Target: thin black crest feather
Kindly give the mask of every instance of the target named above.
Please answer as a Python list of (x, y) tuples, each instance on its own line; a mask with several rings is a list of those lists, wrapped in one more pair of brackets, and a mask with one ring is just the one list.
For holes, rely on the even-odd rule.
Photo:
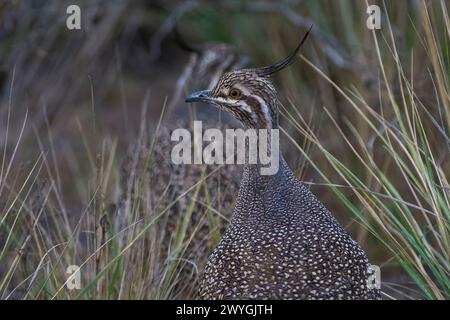
[(300, 49), (306, 40), (313, 26), (312, 24), (311, 26), (295, 49), (294, 51), (281, 61), (275, 64), (269, 66), (252, 69), (257, 75), (262, 77), (267, 76), (269, 76), (283, 69), (293, 63), (294, 59), (297, 55)]

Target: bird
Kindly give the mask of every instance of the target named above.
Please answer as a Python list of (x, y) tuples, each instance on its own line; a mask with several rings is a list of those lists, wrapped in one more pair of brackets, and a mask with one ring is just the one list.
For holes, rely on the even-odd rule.
[[(180, 45), (191, 53), (189, 61), (177, 81), (176, 88), (169, 102), (167, 119), (155, 146), (155, 162), (159, 164), (153, 167), (154, 173), (154, 181), (158, 181), (166, 190), (169, 185), (170, 194), (169, 203), (177, 199), (170, 213), (172, 221), (176, 221), (176, 217), (187, 210), (190, 202), (189, 195), (179, 199), (180, 195), (200, 180), (203, 176), (207, 176), (214, 171), (205, 182), (210, 197), (214, 202), (213, 206), (217, 209), (227, 203), (233, 201), (234, 193), (238, 190), (240, 173), (239, 168), (227, 167), (222, 167), (217, 170), (212, 166), (174, 166), (170, 160), (173, 143), (169, 137), (174, 129), (190, 126), (192, 120), (202, 121), (204, 130), (218, 127), (224, 129), (236, 124), (234, 118), (210, 108), (201, 108), (204, 106), (195, 106), (189, 111), (184, 108), (180, 110), (179, 106), (184, 103), (183, 92), (206, 86), (211, 88), (217, 81), (221, 74), (238, 69), (248, 64), (249, 58), (245, 55), (239, 52), (231, 45), (219, 42), (209, 42), (198, 45), (185, 42), (176, 31), (176, 38)], [(207, 210), (205, 205), (197, 204), (190, 222), (190, 229), (198, 228), (198, 222), (202, 221), (201, 217)], [(231, 217), (232, 211), (226, 205), (220, 214), (226, 219)], [(198, 232), (198, 238), (204, 239), (203, 232)], [(202, 189), (200, 195), (204, 194)]]
[(180, 121), (186, 123), (193, 118), (205, 122), (206, 125), (210, 124), (216, 126), (220, 120), (222, 126), (231, 123), (235, 124), (234, 119), (211, 108), (203, 108), (200, 104), (199, 108), (193, 107), (189, 111), (185, 108), (179, 108), (184, 102), (183, 96), (186, 91), (191, 91), (197, 88), (210, 89), (216, 84), (218, 79), (223, 73), (241, 68), (249, 64), (250, 60), (249, 57), (239, 52), (231, 45), (220, 42), (210, 42), (199, 44), (194, 44), (184, 39), (181, 35), (177, 26), (173, 30), (175, 42), (185, 51), (190, 53), (189, 61), (177, 79), (175, 89), (169, 102), (167, 107), (168, 111), (167, 122), (171, 124), (175, 124), (179, 127)]
[[(294, 174), (280, 153), (278, 171), (272, 175), (261, 175), (261, 163), (245, 163), (232, 218), (218, 245), (209, 256), (200, 284), (200, 298), (207, 299), (380, 299), (380, 290), (366, 284), (371, 273), (370, 264), (364, 251), (340, 225), (331, 213)], [(207, 103), (232, 114), (247, 129), (278, 129), (278, 95), (270, 77), (293, 63), (311, 28), (292, 53), (279, 62), (265, 67), (241, 69), (224, 73), (212, 89), (193, 92), (185, 99), (187, 103)]]
[[(180, 250), (176, 246), (174, 236), (178, 227), (186, 220), (186, 233), (189, 244), (182, 259), (190, 263), (181, 263), (177, 272), (176, 284), (172, 286), (177, 293), (186, 296), (197, 297), (198, 275), (196, 270), (203, 270), (209, 251), (213, 249), (232, 214), (232, 204), (239, 187), (241, 168), (230, 166), (222, 167), (218, 170), (213, 166), (173, 165), (170, 160), (172, 147), (171, 134), (174, 129), (189, 127), (192, 119), (203, 120), (204, 129), (215, 127), (226, 128), (237, 124), (234, 118), (216, 110), (199, 105), (189, 109), (180, 107), (184, 105), (184, 93), (203, 88), (212, 88), (223, 73), (239, 69), (249, 63), (249, 58), (230, 44), (219, 42), (209, 42), (197, 44), (184, 40), (177, 32), (175, 41), (190, 55), (188, 61), (180, 71), (173, 90), (169, 98), (163, 120), (156, 134), (145, 134), (137, 143), (130, 146), (128, 153), (122, 164), (121, 178), (123, 191), (118, 208), (123, 212), (127, 211), (127, 203), (135, 203), (134, 197), (140, 197), (139, 182), (146, 175), (149, 190), (146, 194), (154, 212), (160, 212), (169, 206), (169, 209), (160, 220), (158, 240), (161, 244), (159, 248), (160, 265), (165, 266)], [(183, 194), (205, 176), (209, 176), (202, 183), (197, 198), (203, 199), (207, 190), (210, 202), (195, 201), (193, 210), (190, 207), (195, 189), (183, 196)], [(211, 207), (220, 213), (220, 217), (214, 216), (211, 221), (205, 218)], [(151, 163), (147, 158), (151, 152)], [(182, 261), (177, 256), (176, 261)]]

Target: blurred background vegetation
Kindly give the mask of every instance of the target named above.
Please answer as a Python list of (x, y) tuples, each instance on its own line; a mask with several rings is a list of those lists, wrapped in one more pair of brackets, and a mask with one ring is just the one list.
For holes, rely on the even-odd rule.
[[(142, 135), (151, 137), (166, 120), (161, 115), (167, 100), (173, 96), (176, 83), (189, 59), (189, 54), (177, 45), (172, 33), (175, 23), (186, 41), (192, 43), (221, 42), (231, 44), (241, 53), (251, 58), (253, 66), (266, 65), (278, 60), (292, 49), (312, 23), (313, 32), (297, 62), (273, 79), (280, 92), (284, 154), (291, 166), (366, 251), (372, 263), (380, 266), (384, 299), (445, 299), (450, 297), (450, 204), (450, 137), (449, 52), (450, 24), (446, 0), (369, 1), (380, 6), (382, 13), (381, 30), (370, 31), (366, 26), (368, 2), (360, 0), (209, 1), (205, 0), (72, 1), (0, 0), (0, 297), (25, 299), (78, 298), (116, 299), (153, 299), (196, 298), (197, 283), (202, 264), (217, 240), (217, 235), (207, 239), (201, 251), (187, 251), (194, 235), (185, 227), (184, 212), (171, 222), (162, 218), (168, 211), (146, 203), (152, 187), (140, 181), (140, 188), (134, 188), (133, 204), (126, 210), (119, 210), (122, 197), (128, 191), (121, 181), (124, 160)], [(71, 31), (65, 27), (68, 4), (79, 4), (82, 16), (82, 30)], [(81, 265), (82, 289), (70, 291), (65, 286), (67, 265)], [(179, 226), (172, 235), (176, 249), (167, 248), (163, 234), (168, 223)], [(219, 208), (208, 208), (224, 224)], [(137, 176), (146, 176), (144, 166)]]

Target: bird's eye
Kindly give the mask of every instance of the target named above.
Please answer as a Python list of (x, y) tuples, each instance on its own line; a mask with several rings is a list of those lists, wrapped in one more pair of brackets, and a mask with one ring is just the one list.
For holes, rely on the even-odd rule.
[(231, 98), (236, 99), (240, 98), (241, 96), (241, 91), (235, 88), (234, 88), (230, 90), (229, 95)]

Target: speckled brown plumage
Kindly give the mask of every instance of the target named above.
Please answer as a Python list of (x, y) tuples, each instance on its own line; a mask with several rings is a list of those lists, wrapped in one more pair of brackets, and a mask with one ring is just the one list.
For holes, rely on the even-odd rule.
[(296, 179), (284, 160), (281, 160), (280, 169), (275, 176), (261, 176), (257, 165), (246, 165), (232, 221), (219, 244), (210, 257), (205, 271), (201, 289), (201, 296), (208, 299), (220, 298), (225, 299), (372, 299), (380, 297), (378, 290), (369, 290), (366, 285), (369, 264), (366, 255), (358, 245), (341, 227), (330, 213), (303, 184)]
[[(278, 172), (273, 175), (260, 175), (260, 164), (245, 164), (238, 197), (235, 205), (231, 222), (218, 245), (210, 256), (204, 272), (200, 293), (203, 298), (210, 299), (376, 299), (380, 297), (380, 291), (367, 287), (369, 262), (364, 252), (339, 224), (333, 216), (308, 189), (294, 175), (281, 155)], [(211, 90), (193, 93), (187, 98), (187, 102), (200, 101), (213, 104), (231, 113), (247, 128), (262, 128), (269, 129), (278, 127), (278, 101), (276, 91), (268, 77), (291, 63), (300, 48), (301, 43), (291, 55), (279, 63), (265, 68), (247, 69), (226, 73), (220, 78), (216, 86)]]

